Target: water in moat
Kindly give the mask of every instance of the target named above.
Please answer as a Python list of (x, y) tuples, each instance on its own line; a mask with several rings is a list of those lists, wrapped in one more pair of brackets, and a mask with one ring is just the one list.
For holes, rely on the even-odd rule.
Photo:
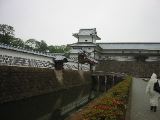
[(90, 84), (86, 85), (83, 85), (61, 90), (62, 91), (53, 92), (39, 96), (35, 96), (30, 98), (27, 98), (23, 100), (20, 100), (3, 104), (0, 107), (0, 119), (7, 120), (13, 120), (11, 119), (18, 120), (54, 120), (63, 119), (66, 114), (71, 111), (78, 108), (86, 103), (91, 99), (92, 99), (97, 96), (96, 95), (91, 89)]
[(0, 105), (0, 119), (5, 120), (63, 120), (66, 116), (67, 118), (67, 114), (78, 109), (87, 103), (92, 99), (96, 98), (113, 85), (112, 78), (107, 78), (107, 84), (105, 84), (105, 77), (99, 77), (99, 80), (93, 78), (93, 79), (92, 83), (84, 84), (78, 86), (70, 87), (49, 93), (38, 96), (36, 96), (28, 98), (21, 100), (10, 102), (3, 104)]

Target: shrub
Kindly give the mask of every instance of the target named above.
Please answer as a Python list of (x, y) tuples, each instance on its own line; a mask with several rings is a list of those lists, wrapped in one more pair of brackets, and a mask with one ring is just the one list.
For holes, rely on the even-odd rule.
[(132, 78), (128, 76), (124, 80), (112, 88), (100, 98), (98, 99), (90, 105), (83, 111), (82, 115), (84, 120), (124, 120), (128, 98), (129, 89), (131, 81)]

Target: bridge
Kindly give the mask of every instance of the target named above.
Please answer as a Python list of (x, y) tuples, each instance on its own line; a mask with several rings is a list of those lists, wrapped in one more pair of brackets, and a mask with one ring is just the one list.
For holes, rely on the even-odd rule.
[(99, 71), (95, 71), (92, 73), (93, 87), (94, 85), (96, 89), (97, 87), (97, 91), (106, 91), (113, 86), (122, 80), (123, 80), (123, 79), (126, 74), (122, 73), (109, 72)]

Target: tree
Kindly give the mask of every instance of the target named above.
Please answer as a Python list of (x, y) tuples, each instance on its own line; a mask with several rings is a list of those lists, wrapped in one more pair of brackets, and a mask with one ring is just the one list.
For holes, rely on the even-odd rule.
[(37, 40), (33, 39), (28, 39), (25, 43), (25, 48), (35, 50), (37, 50), (37, 45), (38, 47), (39, 43)]
[(56, 46), (50, 45), (52, 46), (48, 46), (48, 49), (50, 53), (65, 53), (71, 49), (69, 47), (64, 45), (60, 46)]
[(46, 42), (43, 40), (40, 41), (40, 42), (34, 39), (28, 39), (25, 43), (25, 48), (34, 50), (42, 52), (46, 52), (48, 50), (48, 46)]
[(24, 47), (24, 41), (22, 39), (18, 38), (14, 38), (11, 42), (10, 44), (17, 47)]
[(39, 46), (38, 50), (42, 52), (46, 52), (48, 50), (48, 46), (46, 42), (44, 40), (40, 40), (42, 41), (40, 42), (38, 48)]
[(9, 45), (14, 38), (14, 28), (11, 26), (4, 24), (0, 24), (0, 42), (6, 44), (8, 44)]
[(13, 27), (9, 25), (4, 24), (0, 24), (0, 43), (3, 43), (8, 45), (12, 45), (18, 47), (25, 47), (27, 49), (34, 50), (42, 52), (47, 52), (49, 50), (50, 53), (66, 53), (67, 55), (67, 51), (71, 50), (70, 49), (69, 47), (64, 45), (60, 46), (52, 46), (54, 45), (48, 46), (47, 43), (43, 40), (40, 41), (40, 42), (35, 39), (28, 39), (25, 43), (22, 39), (18, 38), (15, 38), (14, 33), (15, 31)]

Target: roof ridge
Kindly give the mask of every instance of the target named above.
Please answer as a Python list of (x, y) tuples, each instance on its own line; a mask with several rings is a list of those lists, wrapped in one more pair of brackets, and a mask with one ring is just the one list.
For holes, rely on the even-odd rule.
[(109, 43), (105, 42), (103, 43), (96, 43), (99, 44), (160, 44), (160, 42), (107, 42)]

